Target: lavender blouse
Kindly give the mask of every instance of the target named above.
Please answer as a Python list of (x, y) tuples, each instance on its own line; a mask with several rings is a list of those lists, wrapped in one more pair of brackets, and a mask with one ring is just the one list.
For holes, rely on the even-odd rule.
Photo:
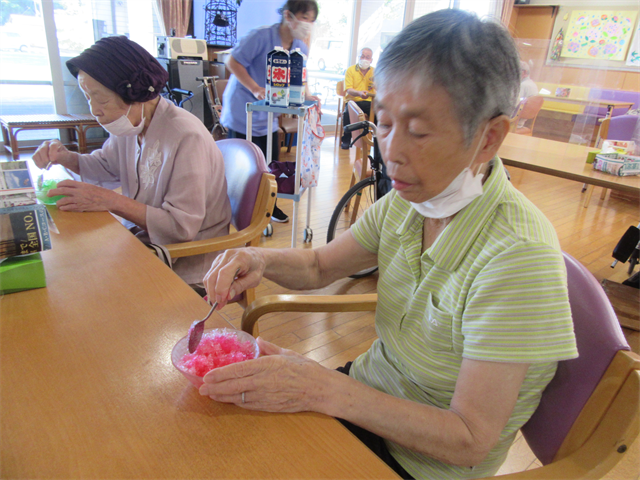
[[(127, 137), (110, 136), (100, 150), (79, 156), (80, 173), (82, 180), (94, 184), (113, 188), (114, 181), (122, 186), (122, 194), (147, 205), (146, 219), (148, 230), (144, 231), (128, 221), (122, 222), (144, 241), (159, 244), (167, 244), (212, 238), (229, 234), (231, 208), (227, 193), (223, 157), (211, 135), (197, 117), (161, 98), (141, 145), (137, 145), (137, 136)], [(218, 252), (176, 259), (173, 264), (174, 271), (189, 284), (200, 283)]]

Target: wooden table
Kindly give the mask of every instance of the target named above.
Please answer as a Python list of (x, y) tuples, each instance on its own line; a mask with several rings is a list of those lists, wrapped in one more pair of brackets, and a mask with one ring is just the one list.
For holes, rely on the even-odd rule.
[[(15, 293), (0, 298), (0, 478), (120, 479), (253, 478), (399, 478), (335, 419), (319, 414), (271, 414), (251, 412), (202, 397), (172, 365), (169, 357), (174, 343), (187, 333), (190, 323), (208, 312), (208, 305), (108, 213), (71, 213), (49, 208), (61, 233), (52, 235), (53, 250), (43, 252), (48, 288)], [(216, 313), (208, 320), (208, 326), (229, 326)]]
[(597, 186), (628, 192), (640, 193), (640, 176), (632, 176), (620, 177), (594, 170), (591, 164), (586, 164), (587, 152), (595, 150), (588, 147), (528, 136), (509, 133), (498, 151), (498, 155), (502, 160), (504, 164)]
[(68, 130), (72, 136), (72, 145), (76, 146), (79, 153), (88, 153), (88, 144), (86, 136), (87, 130), (94, 128), (102, 128), (93, 116), (89, 114), (66, 114), (62, 115), (54, 114), (38, 114), (36, 115), (6, 115), (0, 117), (0, 126), (2, 130), (4, 145), (7, 150), (12, 153), (13, 160), (19, 159), (20, 147), (18, 146), (17, 135), (20, 131), (27, 130), (44, 130), (49, 129)]

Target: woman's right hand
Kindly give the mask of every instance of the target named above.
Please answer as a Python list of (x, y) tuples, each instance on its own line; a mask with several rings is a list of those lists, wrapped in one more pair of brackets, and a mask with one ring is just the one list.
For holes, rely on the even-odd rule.
[(259, 87), (255, 89), (252, 92), (254, 96), (257, 100), (261, 100), (265, 99), (266, 95), (266, 91), (264, 87)]
[(58, 140), (49, 140), (40, 145), (34, 154), (32, 158), (37, 167), (41, 169), (45, 168), (49, 163), (53, 164), (62, 164), (64, 167), (65, 161), (69, 156), (70, 151)]
[(218, 310), (223, 307), (238, 294), (250, 288), (258, 286), (264, 274), (266, 263), (260, 248), (242, 248), (228, 250), (216, 257), (210, 269), (204, 278), (204, 284), (210, 302), (218, 301)]

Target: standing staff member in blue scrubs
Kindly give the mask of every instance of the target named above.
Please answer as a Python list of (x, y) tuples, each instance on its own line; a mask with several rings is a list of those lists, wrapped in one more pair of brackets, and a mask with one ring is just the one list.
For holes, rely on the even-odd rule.
[[(266, 55), (278, 45), (290, 51), (298, 47), (307, 56), (309, 47), (303, 42), (311, 35), (312, 28), (318, 14), (318, 6), (315, 0), (288, 0), (280, 10), (282, 17), (281, 22), (270, 26), (261, 27), (251, 31), (235, 46), (225, 63), (232, 74), (223, 96), (222, 125), (228, 129), (229, 138), (246, 138), (246, 104), (265, 99), (266, 69)], [(267, 121), (267, 112), (254, 112), (252, 119), (252, 142), (259, 146), (266, 157), (268, 128)], [(279, 156), (277, 115), (275, 115), (272, 130), (272, 161), (278, 161)], [(283, 223), (288, 221), (288, 216), (275, 205), (272, 217), (273, 221)], [(319, 101), (317, 97), (311, 96), (307, 88), (306, 96), (308, 100)]]

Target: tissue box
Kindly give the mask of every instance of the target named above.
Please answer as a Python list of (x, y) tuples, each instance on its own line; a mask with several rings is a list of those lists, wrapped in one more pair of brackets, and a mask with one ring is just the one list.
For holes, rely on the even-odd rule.
[(7, 294), (27, 290), (46, 287), (46, 280), (43, 262), (40, 253), (10, 257), (0, 261), (0, 294)]

